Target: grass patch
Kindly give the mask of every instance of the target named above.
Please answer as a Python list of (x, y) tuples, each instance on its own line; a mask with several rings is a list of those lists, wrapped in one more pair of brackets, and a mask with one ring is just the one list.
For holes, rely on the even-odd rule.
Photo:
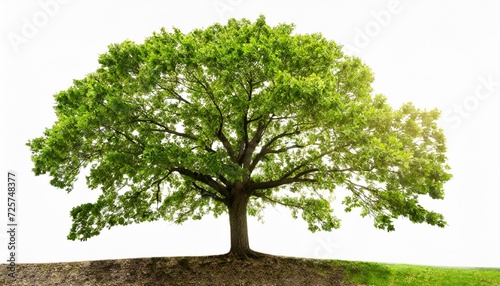
[(500, 286), (500, 269), (474, 268), (458, 268), (438, 267), (407, 265), (344, 261), (332, 261), (333, 266), (344, 268), (345, 280), (366, 285), (394, 285), (423, 286), (427, 285), (432, 286), (440, 285), (459, 286), (479, 286), (483, 285), (492, 286)]

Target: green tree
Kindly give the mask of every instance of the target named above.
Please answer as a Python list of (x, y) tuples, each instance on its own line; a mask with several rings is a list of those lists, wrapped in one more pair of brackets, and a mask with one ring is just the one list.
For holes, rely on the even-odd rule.
[(82, 170), (90, 170), (86, 178), (89, 188), (103, 191), (97, 201), (74, 207), (71, 212), (73, 223), (68, 238), (83, 240), (98, 235), (103, 228), (162, 219), (179, 223), (189, 218), (198, 219), (210, 212), (217, 216), (227, 212), (229, 216), (231, 244), (230, 253), (240, 256), (255, 255), (248, 245), (247, 214), (261, 218), (265, 204), (288, 206), (294, 218), (301, 216), (312, 231), (329, 231), (340, 226), (339, 219), (333, 215), (330, 203), (337, 187), (351, 191), (343, 201), (347, 211), (357, 207), (375, 219), (375, 227), (394, 231), (393, 220), (401, 216), (415, 223), (426, 223), (442, 227), (446, 224), (441, 214), (426, 210), (419, 202), (420, 196), (427, 195), (434, 199), (443, 199), (443, 184), (452, 177), (447, 171), (445, 137), (436, 124), (439, 114), (437, 110), (421, 110), (408, 103), (395, 110), (391, 107), (383, 95), (372, 95), (373, 72), (358, 58), (345, 55), (340, 45), (317, 34), (295, 34), (293, 25), (281, 24), (270, 28), (262, 15), (255, 22), (231, 19), (226, 25), (218, 24), (184, 33), (177, 29), (155, 33), (141, 44), (127, 41), (109, 46), (109, 51), (99, 57), (100, 68), (55, 95), (57, 122), (40, 137), (29, 141), (36, 175), (49, 174), (53, 186), (70, 191)]

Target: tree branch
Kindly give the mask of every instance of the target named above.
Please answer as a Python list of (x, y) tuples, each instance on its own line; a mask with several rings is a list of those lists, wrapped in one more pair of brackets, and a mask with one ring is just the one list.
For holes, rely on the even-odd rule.
[(134, 139), (125, 133), (111, 126), (107, 126), (116, 133), (123, 136), (124, 137), (129, 141), (135, 144), (140, 146), (143, 150), (145, 147), (144, 143)]
[(260, 142), (265, 131), (267, 127), (271, 120), (266, 121), (268, 122), (263, 123), (261, 122), (257, 128), (257, 129), (254, 136), (250, 142), (247, 143), (243, 151), (239, 156), (238, 160), (238, 164), (242, 165), (245, 168), (249, 169), (251, 164), (251, 159), (256, 148)]
[(236, 163), (237, 161), (234, 151), (229, 141), (223, 132), (224, 118), (223, 114), (219, 106), (215, 100), (215, 96), (213, 92), (210, 88), (208, 84), (204, 82), (193, 74), (192, 72), (188, 72), (191, 77), (203, 88), (218, 112), (220, 121), (217, 133), (217, 138), (220, 140), (227, 152), (232, 161)]
[(169, 129), (168, 127), (154, 120), (150, 119), (141, 119), (137, 118), (132, 121), (128, 122), (131, 123), (141, 122), (153, 124), (159, 127), (161, 127), (161, 129), (148, 129), (151, 131), (163, 132), (167, 133), (181, 137), (191, 139), (189, 140), (197, 141), (198, 139), (196, 136), (189, 134), (184, 133)]
[[(303, 205), (298, 204), (286, 203), (283, 202), (264, 195), (265, 194), (257, 194), (256, 196), (263, 199), (267, 200), (272, 203), (281, 205), (286, 207), (299, 209), (303, 211), (307, 210), (305, 209), (307, 208)], [(322, 221), (323, 219), (314, 212), (311, 212), (311, 214), (315, 216), (318, 221)]]
[(226, 187), (229, 187), (231, 184), (231, 182), (226, 179), (223, 175), (219, 175), (218, 178)]
[(186, 211), (178, 215), (177, 219), (174, 220), (174, 223), (179, 223), (185, 220), (183, 219), (193, 213), (196, 208), (198, 207), (198, 203), (204, 199), (205, 198), (201, 197), (200, 198), (196, 200), (192, 203), (190, 208)]
[(254, 170), (257, 165), (266, 155), (271, 154), (277, 154), (285, 152), (291, 149), (299, 148), (303, 148), (304, 146), (296, 144), (294, 145), (282, 148), (277, 150), (273, 150), (266, 147), (263, 147), (261, 151), (256, 155), (249, 168), (250, 173)]
[(245, 151), (245, 150), (249, 143), (248, 128), (249, 121), (248, 120), (248, 116), (247, 112), (244, 113), (243, 122), (243, 137), (240, 143), (239, 149), (238, 152), (238, 163), (241, 164), (242, 162), (243, 155)]
[(157, 180), (152, 183), (151, 182), (151, 186), (155, 185), (157, 186), (157, 190), (155, 196), (156, 194), (157, 206), (157, 210), (158, 208), (159, 198), (161, 191), (160, 186), (163, 181), (173, 172), (169, 171), (165, 176)]
[(202, 197), (207, 197), (207, 196), (213, 199), (222, 203), (225, 203), (225, 200), (217, 195), (217, 194), (211, 192), (201, 187), (194, 182), (193, 183), (193, 187), (198, 190), (199, 190), (202, 195)]
[(234, 151), (229, 141), (222, 131), (222, 124), (221, 122), (217, 136), (217, 137), (221, 142), (226, 150), (229, 156), (234, 163), (237, 163), (237, 159), (235, 155)]
[(362, 190), (366, 190), (372, 194), (376, 191), (368, 187), (361, 185), (355, 183), (349, 180), (347, 180), (347, 184), (351, 188), (347, 187), (353, 194), (356, 198), (360, 200), (365, 208), (372, 217), (376, 217), (375, 211), (374, 209), (377, 202), (376, 200), (375, 200), (371, 197), (366, 195)]
[[(161, 89), (168, 92), (174, 96), (174, 97), (176, 97), (171, 99), (176, 99), (180, 101), (189, 104), (193, 104), (184, 98), (172, 88), (167, 88), (163, 86), (158, 83), (157, 82), (157, 86)], [(179, 84), (181, 83), (177, 81), (175, 83)]]
[(315, 182), (317, 181), (315, 179), (307, 178), (301, 178), (302, 176), (315, 172), (319, 171), (319, 169), (308, 169), (310, 170), (306, 170), (299, 173), (295, 176), (291, 178), (285, 176), (280, 179), (271, 181), (263, 182), (251, 182), (250, 185), (250, 189), (254, 190), (265, 189), (269, 189), (278, 187), (284, 185), (296, 183)]
[(200, 174), (192, 171), (185, 168), (180, 167), (178, 168), (173, 168), (169, 171), (176, 172), (177, 172), (182, 175), (186, 176), (195, 180), (203, 183), (209, 186), (221, 194), (221, 195), (225, 197), (229, 197), (230, 195), (229, 190), (225, 187), (217, 182), (211, 177), (207, 175)]
[(272, 203), (277, 204), (288, 207), (292, 207), (302, 209), (303, 207), (297, 204), (288, 204), (272, 198), (264, 195), (265, 194), (258, 193), (260, 194), (255, 194), (255, 196), (263, 199), (267, 200)]

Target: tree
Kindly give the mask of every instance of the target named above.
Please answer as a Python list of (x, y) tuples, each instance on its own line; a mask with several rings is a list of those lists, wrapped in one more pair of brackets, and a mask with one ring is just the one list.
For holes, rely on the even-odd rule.
[(49, 174), (53, 186), (70, 191), (82, 170), (87, 170), (87, 186), (103, 191), (97, 201), (74, 207), (71, 212), (73, 223), (67, 239), (85, 240), (100, 233), (103, 228), (162, 219), (179, 223), (189, 218), (198, 219), (208, 213), (215, 215), (229, 214), (231, 244), (230, 253), (245, 257), (255, 254), (248, 245), (247, 215), (261, 217), (265, 204), (280, 205), (290, 208), (293, 217), (302, 216), (311, 231), (328, 231), (341, 226), (330, 205), (335, 189), (342, 188), (350, 191), (343, 201), (347, 211), (361, 207), (363, 217), (370, 214), (378, 228), (392, 231), (394, 218), (405, 217), (416, 223), (425, 223), (445, 227), (443, 215), (425, 209), (418, 201), (425, 195), (441, 200), (444, 196), (443, 184), (452, 177), (447, 171), (445, 137), (436, 124), (440, 112), (436, 110), (421, 110), (408, 103), (394, 110), (383, 95), (372, 95), (372, 72), (360, 59), (344, 54), (341, 46), (319, 34), (293, 34), (294, 26), (286, 24), (269, 27), (262, 15), (254, 22), (232, 19), (225, 25), (218, 24), (184, 33), (177, 29), (155, 33), (140, 45), (130, 41), (110, 45), (108, 52), (99, 56), (100, 67), (55, 96), (57, 121), (39, 137), (29, 141), (36, 175)]

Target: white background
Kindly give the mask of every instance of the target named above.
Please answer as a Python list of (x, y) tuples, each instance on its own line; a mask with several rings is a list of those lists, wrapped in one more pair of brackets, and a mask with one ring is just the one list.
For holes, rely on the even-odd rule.
[[(1, 170), (3, 179), (9, 169), (17, 171), (19, 179), (18, 201), (19, 207), (18, 257), (20, 262), (47, 262), (93, 260), (138, 257), (204, 255), (225, 253), (229, 248), (229, 229), (227, 217), (206, 219), (177, 226), (167, 222), (147, 223), (104, 230), (101, 235), (84, 242), (65, 240), (71, 225), (69, 212), (73, 206), (96, 199), (99, 191), (89, 191), (83, 182), (78, 183), (75, 192), (68, 194), (51, 186), (47, 176), (35, 177), (31, 171), (30, 152), (24, 143), (38, 136), (55, 121), (52, 95), (69, 87), (74, 79), (81, 78), (97, 68), (97, 56), (107, 51), (107, 45), (129, 39), (140, 42), (162, 27), (177, 27), (186, 32), (218, 22), (225, 23), (230, 18), (247, 18), (253, 21), (261, 14), (265, 15), (269, 24), (296, 23), (296, 33), (321, 32), (324, 36), (345, 45), (347, 51), (362, 58), (375, 72), (374, 92), (384, 94), (395, 107), (409, 101), (422, 108), (438, 108), (443, 111), (441, 124), (448, 139), (449, 161), (454, 177), (446, 186), (446, 199), (441, 201), (424, 201), (425, 206), (443, 213), (450, 225), (444, 229), (423, 225), (415, 225), (403, 220), (398, 221), (395, 232), (388, 233), (374, 228), (369, 218), (363, 219), (355, 212), (346, 215), (339, 204), (335, 213), (344, 220), (342, 227), (330, 233), (308, 233), (305, 222), (292, 220), (286, 210), (270, 208), (264, 225), (250, 220), (251, 246), (256, 250), (278, 255), (451, 266), (500, 267), (500, 197), (499, 176), (500, 40), (500, 1), (271, 1), (219, 0), (197, 1), (79, 1), (41, 0), (37, 1), (0, 1), (0, 18)], [(0, 196), (0, 228), (6, 225), (6, 185)], [(0, 234), (1, 257), (7, 257), (7, 235), (4, 230)]]

